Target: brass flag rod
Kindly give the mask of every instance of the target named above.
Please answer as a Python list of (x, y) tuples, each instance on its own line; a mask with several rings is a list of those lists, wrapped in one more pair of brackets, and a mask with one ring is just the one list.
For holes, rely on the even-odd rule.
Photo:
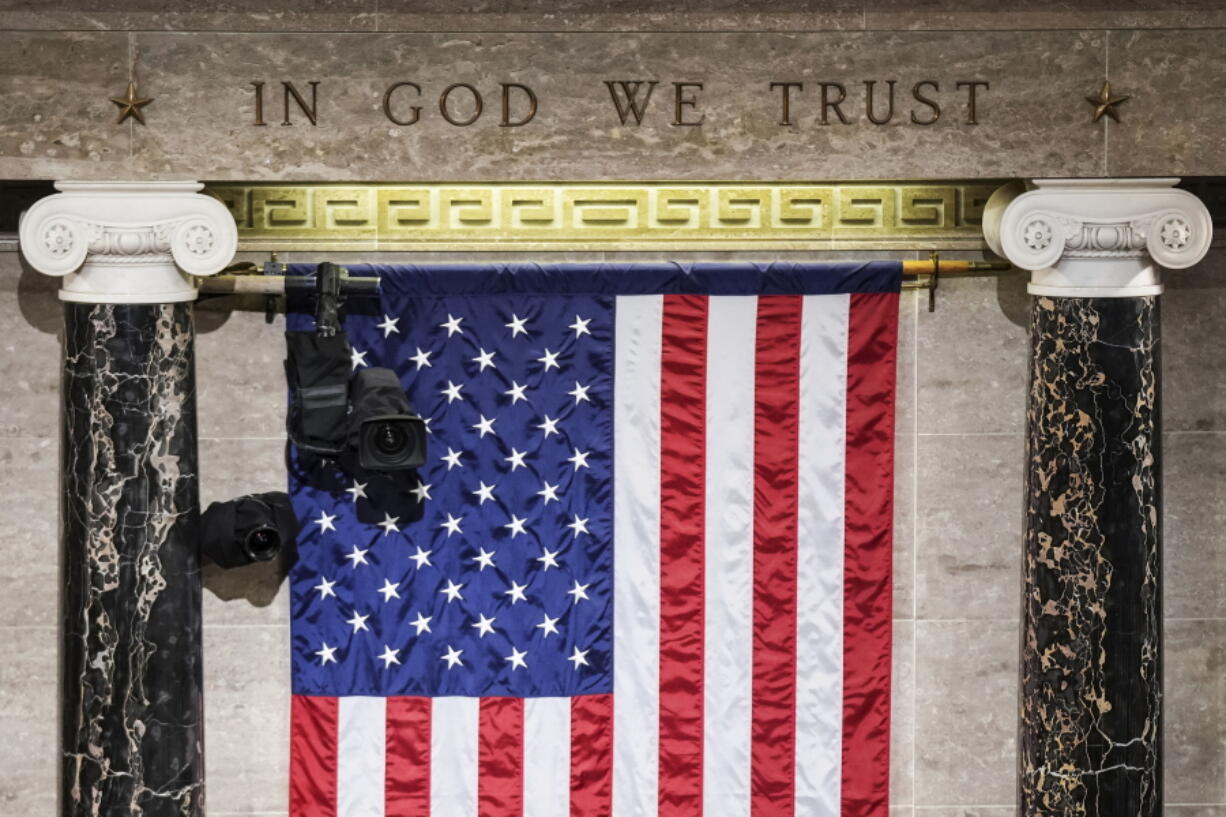
[[(274, 254), (272, 261), (262, 267), (252, 262), (247, 262), (231, 265), (222, 274), (205, 278), (199, 281), (200, 293), (207, 295), (285, 295), (287, 278), (284, 274), (268, 274), (273, 270), (284, 272), (285, 265), (277, 262)], [(1011, 264), (1002, 261), (943, 260), (934, 251), (929, 259), (903, 261), (904, 289), (933, 289), (939, 276), (967, 277), (997, 274), (1012, 271)], [(378, 293), (378, 278), (343, 278), (343, 285), (355, 292)]]

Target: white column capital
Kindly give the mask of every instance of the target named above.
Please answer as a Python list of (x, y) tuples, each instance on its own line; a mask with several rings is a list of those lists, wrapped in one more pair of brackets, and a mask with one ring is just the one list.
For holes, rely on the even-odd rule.
[(231, 261), (237, 248), (237, 227), (227, 209), (217, 200), (199, 193), (204, 186), (197, 182), (56, 182), (59, 193), (41, 199), (22, 215), (19, 228), (20, 247), (28, 262), (41, 273), (64, 278), (60, 300), (87, 303), (163, 303), (195, 300), (197, 293), (192, 277), (216, 274)]
[(1182, 269), (1198, 263), (1209, 250), (1213, 226), (1206, 206), (1193, 194), (1174, 188), (1178, 178), (1119, 179), (1036, 179), (1025, 193), (1020, 185), (1006, 185), (995, 192), (986, 206), (983, 220), (985, 237), (991, 249), (1018, 267), (1033, 271), (1029, 290), (1032, 294), (1061, 297), (1131, 297), (1161, 294), (1162, 287), (1159, 267)]

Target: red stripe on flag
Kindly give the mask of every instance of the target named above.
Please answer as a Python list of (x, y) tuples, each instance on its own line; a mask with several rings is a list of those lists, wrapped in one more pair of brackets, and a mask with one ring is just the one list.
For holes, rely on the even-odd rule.
[(659, 748), (658, 800), (660, 817), (701, 817), (703, 770), (704, 529), (705, 509), (705, 424), (707, 297), (670, 295), (664, 297), (661, 364), (660, 541)]
[(520, 817), (523, 813), (524, 699), (511, 697), (489, 697), (480, 699), (478, 757), (478, 817)]
[(797, 550), (799, 353), (802, 299), (795, 296), (764, 296), (759, 298), (755, 366), (753, 628), (752, 735), (751, 742), (751, 814), (757, 817), (783, 817), (794, 814), (795, 772), (796, 629)]
[(291, 817), (337, 817), (337, 742), (338, 702), (336, 697), (293, 695), (291, 707), (291, 763), (289, 805)]
[(608, 694), (574, 696), (571, 700), (570, 779), (570, 817), (609, 817), (612, 813), (613, 745), (613, 696)]
[(387, 701), (386, 728), (385, 801), (385, 817), (426, 817), (430, 812), (431, 699), (427, 697), (389, 697)]
[(856, 817), (884, 817), (888, 816), (891, 654), (894, 397), (898, 296), (893, 294), (852, 294), (848, 340), (845, 502), (843, 729), (841, 813)]

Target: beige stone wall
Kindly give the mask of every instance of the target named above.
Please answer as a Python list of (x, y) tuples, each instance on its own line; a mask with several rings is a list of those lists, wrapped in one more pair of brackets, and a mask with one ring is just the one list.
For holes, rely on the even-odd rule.
[[(122, 177), (351, 179), (462, 178), (853, 178), (1226, 173), (1226, 108), (1209, 101), (1226, 64), (1219, 55), (1226, 8), (1209, 0), (999, 3), (988, 0), (883, 2), (779, 0), (613, 4), (603, 0), (559, 0), (543, 13), (524, 1), (263, 0), (259, 4), (190, 0), (167, 12), (159, 0), (0, 1), (0, 178)], [(894, 817), (1007, 817), (1013, 813), (1027, 299), (1021, 277), (943, 282), (932, 315), (923, 293), (904, 293), (900, 335), (895, 616)], [(1164, 303), (1167, 751), (1167, 813), (1180, 817), (1226, 817), (1226, 354), (1226, 251), (1215, 250), (1201, 266), (1173, 276)], [(23, 266), (12, 249), (0, 253), (0, 731), (0, 817), (53, 814), (55, 791), (59, 307), (51, 284)], [(213, 816), (285, 814), (289, 675), (287, 587), (266, 569), (206, 574), (205, 619), (209, 801)], [(217, 301), (197, 308), (202, 498), (207, 501), (282, 486), (282, 323)], [(722, 54), (734, 70), (762, 82), (767, 58), (815, 80), (827, 72), (856, 79), (935, 70), (944, 81), (981, 67), (1017, 106), (988, 107), (978, 131), (950, 120), (931, 132), (858, 126), (833, 136), (813, 124), (781, 133), (735, 121), (749, 101), (703, 55)], [(374, 128), (383, 83), (412, 71), (437, 86), (452, 54), (482, 82), (498, 82), (511, 68), (542, 80), (551, 100), (572, 99), (567, 128), (509, 136), (476, 125), (459, 138), (436, 127), (398, 136)], [(632, 133), (594, 124), (587, 92), (561, 77), (567, 72), (591, 82), (615, 62), (671, 79), (684, 68), (726, 92), (711, 128), (679, 136), (664, 125)], [(316, 63), (322, 76), (354, 78), (348, 90), (333, 97), (335, 128), (253, 135), (243, 85), (251, 79), (307, 78)], [(1084, 101), (1108, 66), (1118, 90), (1133, 94), (1120, 125), (1090, 126)], [(115, 126), (111, 103), (133, 69), (154, 97), (149, 126)]]
[[(670, 3), (575, 0), (560, 3), (357, 0), (275, 0), (258, 4), (208, 0), (169, 4), (145, 0), (0, 1), (0, 178), (154, 178), (363, 180), (608, 179), (757, 179), (994, 178), (1010, 176), (1226, 175), (1226, 108), (1210, 101), (1226, 70), (1217, 53), (1226, 11), (1216, 0), (1047, 0), (1040, 2), (856, 0), (713, 0)], [(621, 124), (603, 82), (621, 79), (658, 80), (659, 86), (641, 126)], [(470, 82), (484, 97), (484, 114), (469, 128), (444, 123), (437, 106), (445, 87)], [(536, 118), (522, 127), (499, 127), (500, 84), (527, 83), (540, 99)], [(1108, 76), (1128, 99), (1121, 122), (1090, 123), (1087, 96)], [(155, 101), (144, 110), (149, 124), (118, 123), (109, 97), (120, 94), (130, 77)], [(282, 81), (291, 81), (310, 100), (309, 81), (319, 81), (316, 127), (294, 108), (292, 127), (282, 126)], [(685, 118), (706, 117), (701, 127), (674, 126), (674, 82), (703, 82)], [(423, 107), (416, 125), (395, 125), (382, 111), (383, 92), (399, 80), (417, 82), (423, 94), (401, 88), (391, 109), (403, 120), (414, 103)], [(876, 82), (877, 118), (883, 117), (887, 81), (897, 82), (895, 116), (883, 126), (870, 123), (866, 109), (867, 81)], [(842, 83), (847, 100), (822, 123), (821, 82)], [(804, 82), (792, 95), (792, 125), (780, 126), (782, 93), (771, 82)], [(942, 107), (936, 124), (914, 124), (933, 113), (912, 91), (923, 80), (936, 83), (919, 91)], [(973, 124), (963, 82), (982, 79)], [(254, 82), (264, 82), (264, 127), (256, 126)], [(453, 101), (455, 116), (467, 116), (471, 104), (462, 90)]]

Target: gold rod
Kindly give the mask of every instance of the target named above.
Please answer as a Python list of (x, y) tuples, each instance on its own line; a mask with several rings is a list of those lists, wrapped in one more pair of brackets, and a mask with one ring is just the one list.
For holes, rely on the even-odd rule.
[[(934, 260), (933, 259), (903, 261), (904, 288), (930, 288), (932, 275), (963, 277), (1007, 273), (1014, 269), (1008, 262), (1000, 261)], [(200, 293), (212, 295), (240, 295), (245, 294), (282, 295), (285, 291), (285, 280), (283, 276), (260, 274), (253, 264), (248, 267), (251, 271), (211, 276), (200, 279), (199, 286)]]
[(912, 277), (935, 274), (939, 263), (939, 275), (944, 276), (969, 276), (1007, 272), (1013, 269), (1012, 265), (1005, 261), (973, 261), (941, 259), (937, 261), (927, 260), (911, 260), (903, 262), (903, 277)]

